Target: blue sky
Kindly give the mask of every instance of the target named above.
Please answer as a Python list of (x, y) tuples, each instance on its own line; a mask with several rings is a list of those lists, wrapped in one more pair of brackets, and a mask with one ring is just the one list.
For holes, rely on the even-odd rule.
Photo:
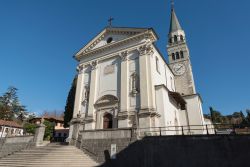
[[(169, 27), (170, 9), (170, 0), (102, 0), (44, 0), (40, 1), (28, 0), (0, 0), (0, 94), (4, 93), (9, 86), (14, 86), (18, 88), (21, 102), (31, 111), (39, 113), (45, 110), (63, 110), (71, 83), (75, 73), (76, 61), (71, 57), (107, 25), (107, 21), (110, 16), (114, 17), (114, 26), (135, 27), (153, 27), (160, 38), (157, 45), (166, 58), (166, 44)], [(175, 7), (177, 15), (183, 28), (186, 32), (197, 90), (202, 96), (204, 103), (203, 108), (205, 113), (209, 111), (207, 107), (212, 106), (225, 114), (250, 108), (250, 65), (249, 43), (250, 35), (250, 8), (250, 0), (241, 0), (237, 1), (231, 0), (175, 0)]]

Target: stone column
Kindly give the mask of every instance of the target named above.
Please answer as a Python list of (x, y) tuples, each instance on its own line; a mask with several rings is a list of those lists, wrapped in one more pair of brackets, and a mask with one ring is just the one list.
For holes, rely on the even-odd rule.
[(120, 110), (118, 114), (118, 128), (128, 127), (129, 123), (128, 113), (129, 91), (129, 69), (128, 71), (129, 66), (127, 58), (127, 51), (123, 52), (122, 52), (120, 56), (121, 58), (121, 79), (120, 84), (121, 82), (120, 89), (121, 93), (120, 94)]
[(140, 84), (140, 110), (138, 115), (139, 119), (139, 127), (151, 127), (151, 117), (156, 107), (155, 106), (154, 87), (152, 81), (151, 65), (151, 61), (150, 57), (153, 53), (153, 49), (151, 45), (144, 45), (139, 48), (140, 57), (139, 58), (139, 64)]
[(43, 122), (37, 126), (35, 134), (34, 139), (35, 146), (42, 146), (43, 144), (43, 140), (45, 132), (45, 128), (47, 127), (43, 124)]
[(95, 129), (95, 120), (94, 115), (95, 117), (95, 111), (94, 104), (96, 100), (96, 95), (97, 79), (97, 61), (93, 61), (91, 64), (92, 72), (91, 70), (90, 87), (89, 101), (88, 106), (87, 117), (85, 119), (85, 130), (90, 130)]
[(75, 100), (74, 109), (73, 118), (77, 118), (77, 114), (79, 114), (81, 110), (81, 107), (83, 98), (82, 95), (83, 97), (84, 81), (84, 77), (83, 66), (78, 66), (77, 70), (78, 70), (79, 73), (78, 74), (77, 85), (76, 89)]

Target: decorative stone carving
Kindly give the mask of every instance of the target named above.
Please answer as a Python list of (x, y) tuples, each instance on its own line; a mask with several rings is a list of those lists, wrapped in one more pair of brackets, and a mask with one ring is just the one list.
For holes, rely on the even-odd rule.
[(138, 50), (140, 54), (140, 56), (147, 55), (151, 55), (155, 52), (153, 52), (153, 48), (151, 44), (147, 45), (144, 45), (140, 47), (139, 48)]
[(82, 104), (85, 105), (86, 105), (89, 99), (89, 95), (90, 89), (88, 85), (85, 85), (84, 90), (85, 88), (84, 94), (84, 98)]
[(138, 52), (139, 50), (139, 53), (141, 56), (146, 54), (146, 45), (142, 45), (144, 46), (139, 47)]
[(81, 118), (81, 111), (79, 111), (78, 115), (77, 113), (77, 118)]
[(84, 68), (84, 66), (80, 65), (79, 66), (78, 65), (76, 69), (78, 73), (82, 73), (82, 72)]
[(96, 69), (97, 65), (97, 61), (92, 61), (90, 65), (92, 70)]
[(127, 60), (128, 52), (126, 50), (124, 53), (123, 51), (120, 55), (122, 61), (126, 61)]
[(106, 75), (114, 73), (115, 69), (115, 65), (107, 65), (104, 69), (104, 74)]
[(131, 76), (131, 94), (134, 96), (136, 96), (137, 93), (139, 93), (139, 78), (137, 74), (136, 73), (135, 71)]

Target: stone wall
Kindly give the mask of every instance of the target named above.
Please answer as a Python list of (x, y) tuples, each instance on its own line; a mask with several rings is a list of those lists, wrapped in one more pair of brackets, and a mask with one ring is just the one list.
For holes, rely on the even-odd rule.
[[(117, 155), (115, 160), (106, 161), (101, 167), (170, 167), (230, 167), (249, 166), (250, 148), (250, 136), (248, 135), (237, 136), (221, 135), (213, 135), (209, 136), (178, 136), (146, 137), (131, 144), (126, 148), (120, 151)], [(99, 142), (95, 140), (91, 142)]]
[(105, 159), (109, 159), (110, 158), (111, 150), (111, 144), (116, 144), (117, 152), (119, 152), (125, 149), (129, 145), (135, 141), (134, 135), (134, 131), (133, 130), (129, 128), (124, 128), (126, 129), (114, 129), (106, 130), (86, 131), (81, 131), (78, 137), (78, 139), (76, 143), (76, 146), (82, 150), (91, 157), (98, 162), (105, 162)]
[(13, 153), (24, 149), (29, 148), (29, 147), (34, 145), (33, 141), (34, 137), (35, 136), (15, 136), (17, 137), (13, 137), (1, 138), (0, 141), (0, 158), (1, 158), (8, 155)]

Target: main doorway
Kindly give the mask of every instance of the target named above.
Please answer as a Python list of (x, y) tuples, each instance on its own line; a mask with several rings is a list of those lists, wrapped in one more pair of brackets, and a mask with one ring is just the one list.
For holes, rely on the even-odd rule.
[(103, 120), (103, 129), (111, 129), (113, 126), (113, 118), (112, 114), (108, 113), (106, 113), (105, 115), (104, 113)]

